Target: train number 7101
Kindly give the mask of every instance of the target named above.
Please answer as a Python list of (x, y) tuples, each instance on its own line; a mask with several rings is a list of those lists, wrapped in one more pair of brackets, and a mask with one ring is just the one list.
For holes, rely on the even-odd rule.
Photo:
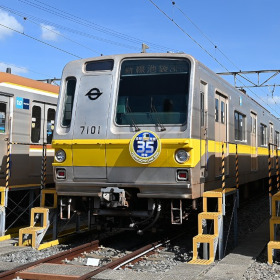
[(100, 134), (100, 126), (80, 126), (81, 130), (81, 134)]

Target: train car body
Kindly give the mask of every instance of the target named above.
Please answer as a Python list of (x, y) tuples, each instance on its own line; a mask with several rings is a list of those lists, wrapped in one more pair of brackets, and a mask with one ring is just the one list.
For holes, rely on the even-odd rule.
[[(1, 185), (16, 188), (30, 187), (33, 185), (40, 185), (41, 181), (41, 175), (42, 153), (43, 144), (47, 145), (47, 170), (46, 183), (53, 183), (52, 168), (52, 164), (54, 151), (51, 147), (51, 143), (54, 125), (54, 121), (59, 87), (8, 73), (0, 72), (0, 157), (1, 161), (0, 166), (0, 177)], [(9, 163), (7, 166), (7, 156), (9, 156)]]
[(226, 187), (235, 186), (235, 155), (237, 146), (239, 158), (239, 183), (243, 184), (267, 177), (268, 173), (267, 159), (268, 153), (268, 143), (274, 143), (279, 146), (280, 121), (247, 95), (232, 86), (190, 55), (182, 54), (148, 54), (144, 53), (101, 57), (70, 62), (63, 71), (53, 142), (56, 153), (55, 161), (53, 165), (57, 192), (60, 197), (93, 197), (95, 214), (122, 215), (137, 215), (138, 205), (147, 205), (147, 212), (152, 210), (151, 201), (160, 200), (170, 204), (171, 200), (183, 201), (185, 205), (202, 196), (204, 191), (221, 187), (222, 161), (222, 142), (225, 142), (225, 161)]

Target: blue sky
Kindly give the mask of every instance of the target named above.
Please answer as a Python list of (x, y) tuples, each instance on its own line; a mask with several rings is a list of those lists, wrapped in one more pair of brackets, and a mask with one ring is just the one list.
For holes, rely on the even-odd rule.
[[(145, 43), (150, 46), (149, 52), (182, 51), (192, 55), (206, 65), (215, 72), (251, 70), (280, 69), (279, 43), (280, 39), (280, 19), (279, 15), (280, 1), (276, 0), (237, 0), (233, 1), (221, 0), (198, 0), (194, 1), (180, 0), (174, 1), (175, 5), (169, 0), (152, 0), (169, 18), (156, 8), (150, 0), (104, 0), (100, 1), (92, 0), (0, 0), (0, 70), (4, 71), (7, 66), (11, 67), (13, 73), (35, 79), (59, 77), (66, 63), (79, 57), (83, 58), (123, 53), (136, 53), (141, 51), (141, 42)], [(253, 91), (268, 102), (273, 109), (278, 110), (279, 88), (275, 88), (273, 101), (270, 97), (273, 87)], [(276, 78), (271, 83), (280, 84)]]

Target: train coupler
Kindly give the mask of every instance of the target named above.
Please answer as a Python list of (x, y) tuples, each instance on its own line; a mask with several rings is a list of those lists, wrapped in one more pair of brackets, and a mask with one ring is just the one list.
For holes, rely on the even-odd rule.
[(101, 190), (100, 197), (100, 201), (101, 205), (105, 206), (109, 208), (124, 207), (128, 207), (128, 202), (127, 202), (124, 189), (120, 189), (117, 187), (108, 187), (106, 188), (102, 188)]

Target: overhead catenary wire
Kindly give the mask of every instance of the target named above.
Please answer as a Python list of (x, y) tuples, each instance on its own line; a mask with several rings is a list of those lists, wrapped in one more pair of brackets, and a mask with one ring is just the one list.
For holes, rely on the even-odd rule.
[(105, 27), (85, 19), (69, 13), (61, 10), (57, 8), (37, 0), (17, 0), (19, 1), (26, 4), (36, 8), (55, 15), (57, 16), (68, 20), (84, 26), (115, 37), (138, 45), (138, 46), (144, 42), (150, 46), (150, 48), (152, 48), (166, 52), (167, 50), (177, 52), (179, 52), (179, 50), (172, 48), (164, 46), (148, 41), (125, 34)]
[(217, 50), (237, 69), (239, 69), (239, 68), (218, 46), (201, 30), (197, 24), (196, 25), (192, 19), (180, 8), (176, 5), (175, 1), (172, 1), (172, 5), (181, 12), (184, 17), (189, 21), (190, 21), (193, 26), (201, 33), (203, 37), (207, 39), (214, 47)]
[(0, 26), (4, 27), (15, 32), (31, 39), (46, 45), (53, 48), (70, 55), (80, 59), (83, 58), (79, 56), (67, 51), (55, 46), (43, 41), (39, 39), (29, 35), (25, 33), (20, 31), (7, 26), (0, 23)]
[[(60, 30), (64, 30), (71, 33), (75, 34), (92, 39), (111, 44), (130, 49), (136, 49), (135, 47), (125, 44), (117, 42), (103, 38), (78, 30), (60, 25), (53, 22), (36, 17), (31, 15), (27, 13), (23, 13), (13, 9), (7, 7), (0, 4), (0, 8), (13, 14), (21, 17), (35, 24), (39, 24), (38, 22), (55, 27)], [(64, 36), (67, 38), (69, 37)], [(95, 51), (98, 53), (100, 52)]]
[[(241, 71), (240, 69), (216, 44), (202, 31), (197, 24), (196, 25), (192, 19), (180, 8), (176, 5), (175, 1), (171, 1), (173, 6), (178, 10), (179, 10), (184, 17), (202, 34), (202, 36), (208, 40), (212, 46), (222, 54), (224, 58), (226, 58), (234, 67), (240, 71)], [(249, 79), (247, 75), (245, 75), (241, 77), (245, 78), (244, 79), (253, 84), (253, 82)], [(275, 105), (280, 108), (278, 103), (274, 100), (273, 93), (271, 97), (274, 102)], [(255, 94), (253, 91), (249, 89), (253, 94)], [(279, 113), (274, 110), (272, 111), (275, 111), (279, 116)], [(279, 73), (275, 73), (274, 76), (275, 76)], [(260, 90), (264, 93), (265, 93), (262, 89)], [(264, 102), (268, 105), (266, 106), (269, 106), (268, 103)], [(257, 98), (259, 98), (263, 101), (260, 97)], [(243, 85), (245, 88), (244, 84)], [(270, 108), (272, 109), (271, 106)], [(239, 81), (240, 83), (240, 80)]]
[[(147, 0), (155, 7), (166, 17), (174, 24), (198, 46), (208, 55), (215, 61), (224, 69), (228, 72), (230, 72), (220, 61), (205, 48), (195, 39), (187, 32), (173, 19), (165, 12), (152, 0)], [(250, 89), (248, 90), (259, 99), (271, 109), (276, 115), (280, 116), (280, 113), (279, 113), (275, 110), (266, 102), (254, 92)], [(241, 81), (238, 82), (242, 83)]]

